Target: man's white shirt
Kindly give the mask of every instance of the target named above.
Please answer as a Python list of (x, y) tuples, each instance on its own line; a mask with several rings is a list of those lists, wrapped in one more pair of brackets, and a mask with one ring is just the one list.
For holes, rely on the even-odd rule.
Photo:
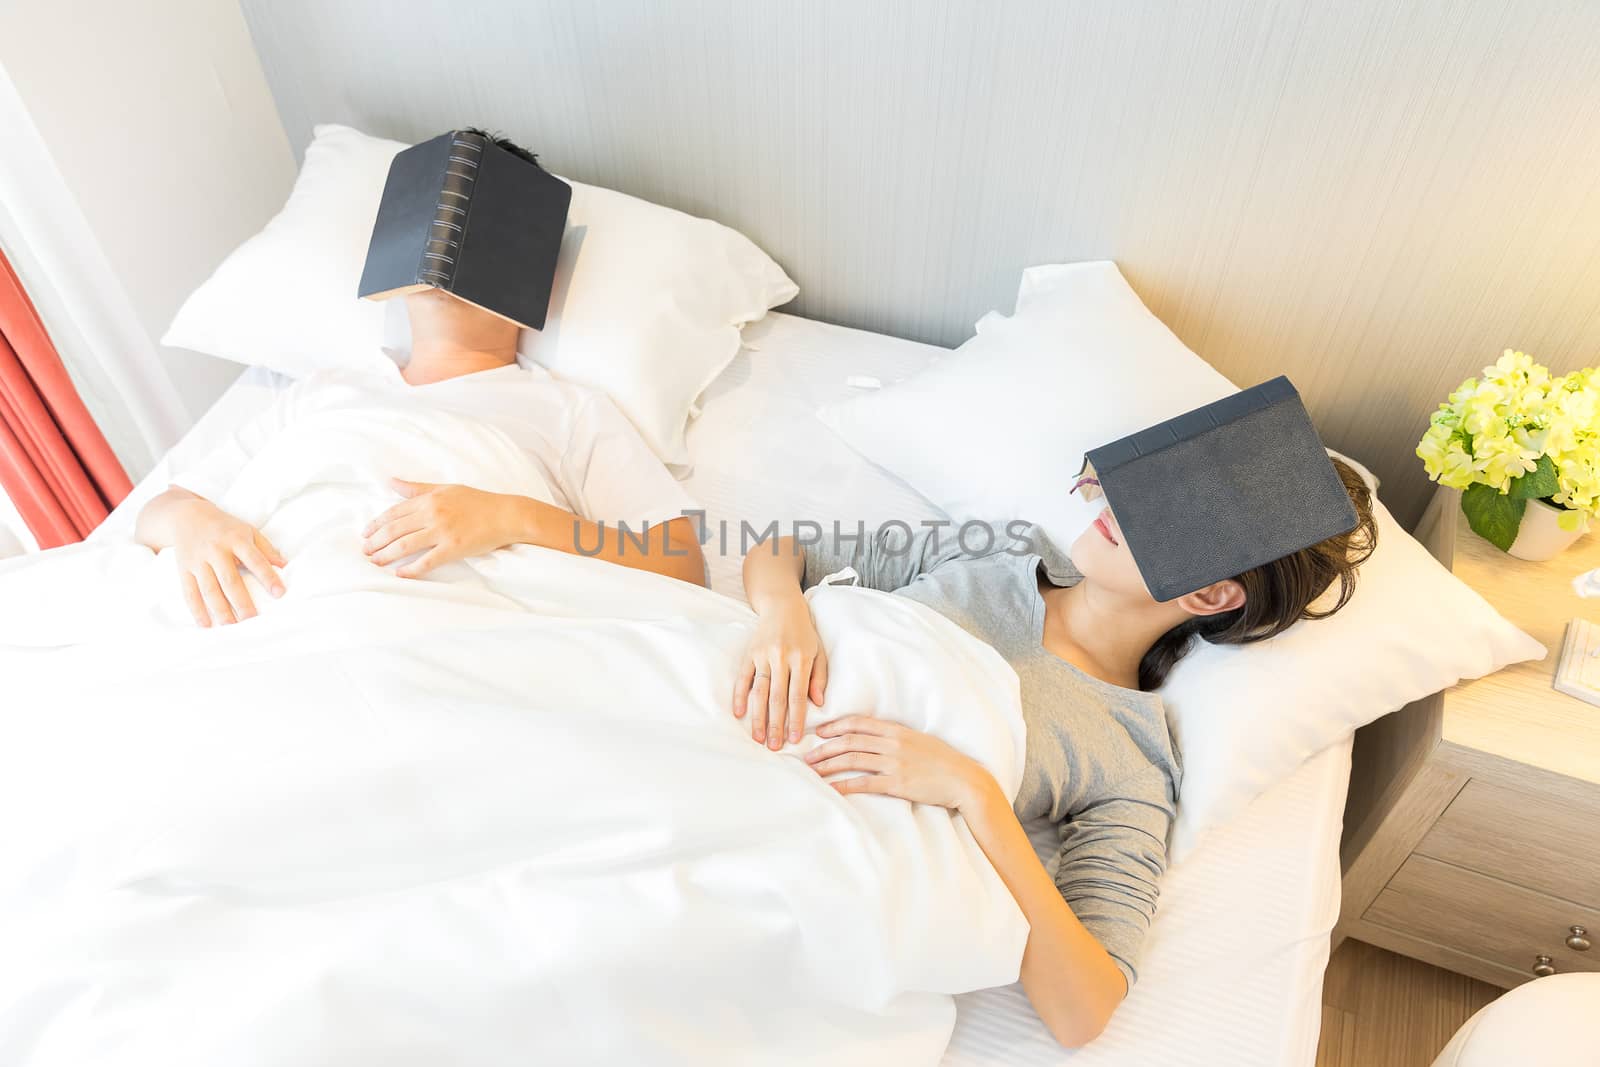
[[(612, 526), (624, 521), (633, 529), (678, 518), (695, 504), (606, 395), (592, 389), (553, 378), (546, 370), (513, 364), (422, 385), (410, 385), (386, 359), (387, 372), (321, 371), (302, 379), (278, 396), (268, 409), (224, 439), (204, 461), (173, 476), (171, 483), (216, 502), (255, 455), (299, 420), (313, 414), (355, 408), (413, 406), (473, 417), (505, 433), (534, 463), (550, 491), (550, 501), (588, 520)], [(395, 470), (392, 476), (409, 480), (408, 472)]]

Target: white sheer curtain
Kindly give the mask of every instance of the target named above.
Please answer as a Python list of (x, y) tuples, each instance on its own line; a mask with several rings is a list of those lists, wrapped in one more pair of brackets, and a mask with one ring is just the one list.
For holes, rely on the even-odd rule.
[(0, 488), (0, 560), (37, 550), (37, 545), (4, 491)]
[(0, 71), (0, 241), (37, 309), (84, 402), (130, 476), (138, 480), (187, 428), (190, 418), (160, 358), (4, 69)]

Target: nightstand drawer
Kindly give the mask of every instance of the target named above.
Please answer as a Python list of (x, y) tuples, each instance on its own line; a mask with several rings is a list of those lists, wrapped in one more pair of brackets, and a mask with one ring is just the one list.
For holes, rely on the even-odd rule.
[[(1364, 921), (1461, 952), (1528, 976), (1538, 956), (1548, 956), (1556, 972), (1600, 971), (1600, 949), (1576, 950), (1567, 941), (1595, 940), (1600, 933), (1600, 912), (1416, 854), (1404, 863), (1363, 916)], [(1582, 934), (1572, 933), (1575, 926), (1584, 930)]]
[(1600, 851), (1594, 847), (1596, 826), (1600, 824), (1600, 810), (1586, 810), (1565, 800), (1557, 802), (1476, 779), (1469, 781), (1415, 849), (1415, 853), (1600, 910)]

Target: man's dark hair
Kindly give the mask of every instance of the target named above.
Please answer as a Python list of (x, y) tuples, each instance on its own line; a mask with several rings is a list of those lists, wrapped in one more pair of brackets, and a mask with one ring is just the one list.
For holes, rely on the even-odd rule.
[(481, 136), (503, 149), (534, 165), (539, 165), (536, 154), (504, 137), (492, 134), (481, 128), (470, 127), (462, 131)]

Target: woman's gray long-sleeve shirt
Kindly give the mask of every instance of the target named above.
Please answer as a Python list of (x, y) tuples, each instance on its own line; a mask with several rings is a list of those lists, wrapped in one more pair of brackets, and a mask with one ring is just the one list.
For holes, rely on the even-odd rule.
[(1037, 583), (1040, 574), (1057, 587), (1075, 585), (1083, 576), (1035, 527), (1015, 523), (1006, 528), (977, 526), (928, 528), (914, 534), (904, 524), (891, 524), (856, 539), (806, 546), (805, 587), (849, 566), (864, 586), (912, 598), (940, 612), (999, 651), (1018, 673), (1027, 734), (1024, 776), (1014, 807), (1020, 819), (1044, 817), (1056, 825), (1060, 842), (1054, 881), (1076, 916), (1115, 960), (1131, 986), (1136, 978), (1139, 952), (1156, 906), (1159, 881), (1167, 862), (1166, 838), (1175, 813), (1181, 770), (1159, 697), (1096, 679), (1043, 649), (1044, 605)]

